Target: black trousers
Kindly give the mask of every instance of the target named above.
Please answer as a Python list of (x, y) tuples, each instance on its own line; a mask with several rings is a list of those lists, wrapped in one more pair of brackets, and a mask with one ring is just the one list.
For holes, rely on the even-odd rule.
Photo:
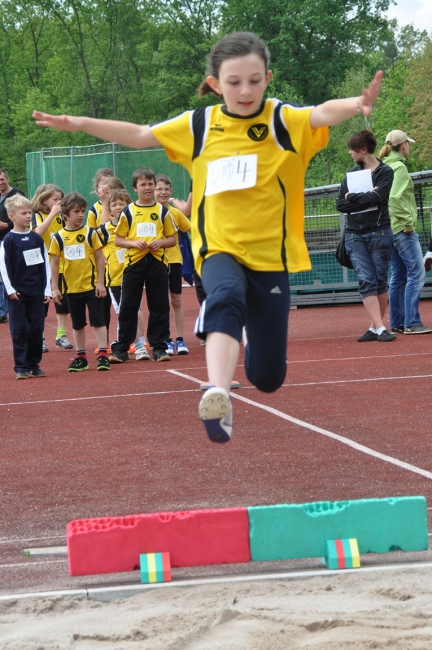
[(281, 386), (285, 378), (287, 361), (286, 356), (290, 299), (289, 277), (287, 272), (264, 272), (252, 270), (239, 264), (232, 256), (222, 253), (213, 255), (204, 261), (201, 275), (204, 289), (207, 296), (201, 307), (194, 332), (202, 339), (210, 332), (220, 332), (228, 334), (240, 342), (242, 338), (242, 327), (246, 328), (247, 342), (244, 353), (246, 374), (250, 382), (263, 392), (273, 392)]
[(147, 340), (154, 350), (166, 350), (166, 341), (169, 337), (169, 315), (170, 311), (168, 285), (168, 267), (149, 252), (144, 258), (124, 269), (121, 292), (120, 312), (118, 318), (119, 329), (118, 334), (118, 341), (112, 345), (113, 351), (128, 351), (130, 345), (136, 340), (137, 321), (144, 285), (146, 289), (146, 297), (149, 314), (147, 333)]
[(42, 357), (42, 342), (44, 327), (45, 312), (43, 295), (27, 295), (21, 292), (19, 296), (19, 300), (8, 300), (10, 329), (13, 344), (14, 364), (15, 372), (26, 371), (32, 370), (38, 368)]

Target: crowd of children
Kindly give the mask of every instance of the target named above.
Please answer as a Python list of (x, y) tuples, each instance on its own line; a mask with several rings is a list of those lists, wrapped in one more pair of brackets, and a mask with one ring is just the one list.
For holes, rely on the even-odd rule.
[[(172, 191), (171, 179), (163, 174), (157, 178), (151, 169), (141, 168), (133, 172), (132, 185), (138, 197), (133, 202), (122, 181), (110, 169), (104, 168), (96, 173), (93, 189), (99, 200), (87, 211), (87, 200), (77, 192), (65, 193), (54, 184), (45, 184), (38, 187), (31, 201), (19, 194), (6, 201), (5, 206), (14, 227), (4, 239), (0, 251), (0, 270), (8, 300), (16, 379), (46, 376), (39, 365), (44, 352), (48, 352), (44, 330), (44, 323), (52, 297), (57, 318), (56, 346), (66, 349), (75, 347), (76, 355), (68, 367), (68, 372), (79, 372), (89, 369), (86, 341), (87, 315), (96, 339), (96, 370), (101, 371), (111, 370), (111, 364), (128, 362), (133, 351), (136, 360), (168, 361), (173, 353), (188, 354), (183, 338), (182, 278), (181, 273), (182, 259), (177, 236), (178, 228), (185, 232), (191, 228), (189, 220), (169, 203)], [(146, 341), (141, 303), (144, 288), (149, 313)], [(109, 331), (112, 307), (118, 319), (114, 343), (110, 343)], [(174, 314), (177, 338), (174, 344), (170, 336), (170, 292)], [(69, 340), (66, 333), (69, 313), (71, 318), (74, 346)], [(149, 344), (152, 348), (151, 358), (148, 350)]]

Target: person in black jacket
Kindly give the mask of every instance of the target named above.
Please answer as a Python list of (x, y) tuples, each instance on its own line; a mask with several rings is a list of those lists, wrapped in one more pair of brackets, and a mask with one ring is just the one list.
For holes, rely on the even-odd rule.
[[(345, 234), (345, 248), (350, 258), (359, 283), (359, 292), (366, 310), (372, 321), (370, 328), (356, 340), (360, 342), (376, 341), (387, 342), (394, 340), (396, 336), (388, 331), (384, 325), (383, 320), (388, 302), (388, 268), (393, 245), (393, 238), (388, 207), (389, 195), (393, 180), (393, 170), (374, 156), (377, 143), (375, 136), (369, 130), (363, 130), (352, 135), (347, 142), (349, 153), (356, 165), (346, 174), (339, 191), (337, 199), (337, 209), (347, 215)], [(371, 177), (371, 189), (366, 191), (350, 191), (355, 178), (351, 173), (370, 169)]]
[[(18, 188), (9, 186), (8, 174), (6, 170), (0, 168), (0, 244), (6, 235), (13, 227), (13, 223), (9, 218), (4, 204), (7, 198), (10, 198), (16, 194), (24, 195)], [(8, 323), (8, 305), (4, 291), (1, 275), (0, 276), (0, 323)]]

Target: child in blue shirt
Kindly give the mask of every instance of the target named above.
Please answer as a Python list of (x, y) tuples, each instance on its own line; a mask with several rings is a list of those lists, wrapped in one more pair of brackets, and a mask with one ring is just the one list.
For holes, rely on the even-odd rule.
[(0, 269), (8, 299), (10, 328), (13, 345), (16, 379), (26, 379), (32, 377), (42, 377), (46, 374), (39, 366), (42, 355), (43, 336), (45, 312), (44, 307), (52, 295), (50, 286), (51, 276), (47, 253), (42, 237), (31, 230), (32, 210), (30, 200), (18, 194), (6, 200), (5, 206), (14, 227), (4, 238), (0, 251)]

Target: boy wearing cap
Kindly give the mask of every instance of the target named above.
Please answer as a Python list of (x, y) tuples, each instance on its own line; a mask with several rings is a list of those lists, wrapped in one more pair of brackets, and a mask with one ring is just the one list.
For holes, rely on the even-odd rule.
[(391, 331), (395, 333), (414, 334), (424, 334), (432, 332), (432, 328), (426, 327), (422, 324), (419, 312), (420, 294), (425, 282), (425, 271), (422, 252), (418, 235), (415, 231), (417, 220), (417, 209), (414, 193), (414, 185), (407, 169), (407, 160), (410, 150), (410, 143), (414, 142), (406, 133), (400, 130), (394, 130), (387, 134), (385, 146), (381, 149), (380, 156), (384, 163), (390, 166), (394, 172), (394, 178), (389, 198), (389, 209), (391, 220), (391, 225), (394, 235), (394, 246), (391, 257), (391, 278), (389, 292)]

